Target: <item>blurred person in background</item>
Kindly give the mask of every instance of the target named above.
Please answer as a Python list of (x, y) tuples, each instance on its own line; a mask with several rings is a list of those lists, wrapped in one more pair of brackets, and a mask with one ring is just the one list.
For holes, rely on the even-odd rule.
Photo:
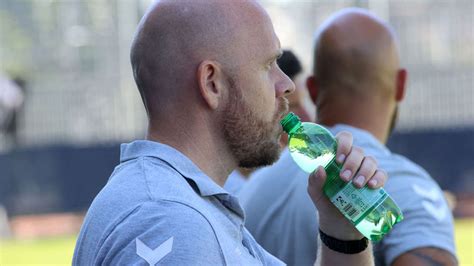
[[(302, 66), (300, 61), (292, 51), (288, 50), (283, 50), (281, 57), (277, 59), (277, 63), (280, 68), (295, 84), (295, 91), (287, 96), (287, 98), (289, 105), (289, 111), (298, 115), (303, 122), (310, 121), (310, 119), (304, 105), (305, 96), (305, 85), (303, 79)], [(230, 174), (225, 184), (224, 188), (233, 195), (237, 194), (245, 183), (249, 175), (257, 169), (238, 168)], [(286, 147), (288, 139), (286, 134), (282, 134), (280, 141), (282, 148)]]
[[(375, 261), (377, 265), (457, 265), (453, 231), (453, 217), (438, 185), (424, 169), (402, 156), (390, 152), (385, 144), (395, 125), (399, 104), (404, 98), (407, 75), (406, 70), (400, 67), (398, 46), (394, 30), (385, 22), (363, 9), (349, 8), (334, 14), (319, 27), (315, 45), (313, 75), (307, 79), (307, 86), (311, 97), (317, 108), (317, 122), (325, 126), (334, 134), (343, 131), (349, 131), (354, 135), (356, 144), (364, 149), (368, 155), (373, 156), (380, 166), (387, 171), (389, 178), (385, 188), (402, 210), (405, 220), (394, 226), (393, 230), (374, 246)], [(317, 211), (306, 193), (306, 175), (295, 163), (286, 149), (279, 160), (272, 167), (263, 168), (254, 173), (241, 191), (239, 197), (246, 212), (246, 226), (260, 244), (271, 253), (290, 265), (312, 265), (316, 257), (318, 226)]]
[(17, 125), (17, 112), (22, 108), (24, 101), (24, 81), (20, 79), (12, 80), (8, 78), (0, 73), (0, 151), (8, 149), (16, 145), (17, 139), (17, 131), (16, 133)]
[[(73, 261), (74, 265), (133, 265), (137, 264), (194, 265), (281, 265), (283, 263), (260, 247), (244, 226), (244, 214), (237, 199), (222, 188), (228, 175), (237, 167), (254, 167), (271, 164), (278, 158), (280, 151), (279, 138), (283, 129), (279, 122), (288, 110), (286, 95), (294, 91), (294, 84), (279, 68), (276, 61), (281, 54), (280, 44), (268, 15), (256, 1), (176, 1), (165, 0), (155, 2), (147, 11), (139, 24), (131, 49), (131, 58), (133, 73), (149, 119), (147, 138), (122, 145), (120, 162), (106, 185), (96, 197), (88, 211), (78, 238)], [(341, 242), (358, 242), (357, 254), (336, 253), (323, 245), (320, 249), (319, 263), (326, 265), (368, 265), (372, 260), (372, 246), (337, 210), (322, 193), (322, 186), (326, 176), (324, 169), (320, 168), (309, 176), (308, 191), (314, 201), (318, 200), (320, 229)], [(386, 175), (373, 164), (367, 163), (360, 149), (352, 146), (352, 136), (348, 133), (340, 133), (338, 137), (339, 144), (337, 156), (344, 169), (354, 172), (358, 170), (379, 187), (385, 183)]]

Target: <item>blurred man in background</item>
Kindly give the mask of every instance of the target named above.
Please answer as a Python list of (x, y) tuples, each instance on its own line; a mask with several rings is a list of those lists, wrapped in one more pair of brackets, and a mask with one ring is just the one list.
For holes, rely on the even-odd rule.
[(24, 81), (20, 79), (16, 80), (11, 80), (5, 76), (0, 73), (0, 151), (8, 149), (16, 145), (17, 139), (17, 112), (22, 108), (24, 101)]
[[(293, 52), (289, 50), (283, 50), (281, 57), (277, 59), (277, 63), (280, 68), (295, 84), (295, 91), (287, 96), (289, 107), (289, 111), (298, 115), (302, 121), (310, 121), (310, 118), (304, 106), (304, 102), (306, 95), (306, 90), (302, 74), (302, 66), (299, 60)], [(224, 188), (232, 194), (237, 194), (245, 183), (248, 177), (255, 169), (244, 168), (240, 168), (233, 171), (229, 176), (225, 184)], [(281, 136), (280, 142), (282, 147), (286, 147), (288, 139), (286, 133)]]
[[(404, 157), (390, 152), (385, 144), (395, 125), (399, 103), (404, 97), (407, 74), (405, 69), (400, 68), (399, 54), (395, 35), (390, 26), (365, 10), (352, 8), (338, 12), (325, 21), (318, 31), (314, 53), (314, 75), (308, 78), (307, 84), (311, 97), (317, 108), (317, 122), (329, 128), (332, 133), (336, 134), (342, 130), (351, 132), (355, 137), (355, 143), (376, 159), (382, 168), (387, 170), (389, 178), (385, 188), (400, 207), (406, 219), (395, 226), (391, 232), (379, 243), (375, 246), (375, 257), (377, 265), (457, 265), (453, 235), (453, 218), (439, 187), (426, 171)], [(318, 244), (315, 237), (318, 233), (316, 210), (306, 194), (306, 174), (295, 164), (286, 149), (278, 162), (253, 174), (247, 184), (241, 189), (240, 198), (247, 214), (246, 225), (257, 241), (267, 250), (290, 265), (312, 265), (315, 258)], [(354, 184), (359, 182), (358, 177), (353, 180)]]
[[(288, 110), (286, 96), (294, 90), (293, 82), (279, 69), (276, 60), (281, 54), (280, 44), (268, 15), (256, 1), (186, 1), (164, 0), (155, 2), (148, 10), (139, 24), (131, 50), (132, 70), (149, 119), (147, 139), (122, 145), (120, 162), (106, 185), (94, 200), (88, 211), (78, 238), (73, 261), (73, 265), (135, 265), (139, 264), (192, 265), (282, 265), (280, 261), (263, 249), (244, 227), (244, 214), (237, 199), (222, 188), (229, 174), (237, 167), (256, 167), (270, 164), (277, 160), (280, 153), (279, 138), (283, 130), (279, 122)], [(357, 254), (336, 253), (327, 246), (322, 246), (318, 258), (323, 265), (368, 265), (372, 260), (371, 244), (337, 210), (321, 192), (325, 176), (324, 169), (320, 168), (309, 177), (308, 192), (320, 209), (319, 229), (343, 244), (357, 242)], [(338, 160), (347, 171), (358, 171), (370, 180), (377, 181), (377, 187), (383, 186), (387, 177), (375, 164), (367, 163), (360, 149), (352, 146), (352, 137), (346, 132), (339, 135)]]

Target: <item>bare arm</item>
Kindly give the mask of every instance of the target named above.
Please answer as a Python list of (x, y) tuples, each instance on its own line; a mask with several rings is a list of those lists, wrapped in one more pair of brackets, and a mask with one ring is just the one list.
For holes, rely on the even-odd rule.
[(402, 266), (406, 265), (415, 266), (454, 266), (458, 265), (456, 258), (449, 252), (445, 250), (437, 248), (431, 247), (427, 247), (423, 248), (419, 248), (411, 250), (402, 254), (393, 261), (392, 266)]
[[(339, 211), (322, 192), (322, 188), (326, 178), (326, 174), (323, 168), (321, 167), (310, 175), (308, 185), (308, 192), (319, 213), (319, 224), (320, 230), (330, 237), (343, 241), (360, 240), (363, 236)], [(352, 147), (352, 136), (348, 133), (343, 132), (337, 135), (338, 143), (338, 149), (337, 154), (338, 162), (343, 164), (341, 172), (341, 178), (346, 181), (350, 180), (355, 176), (361, 176), (366, 177), (361, 184), (355, 186), (362, 187), (368, 183), (369, 187), (376, 188), (383, 186), (387, 178), (386, 174), (382, 171), (377, 169), (377, 164), (374, 158), (365, 157), (362, 150), (356, 147)], [(330, 249), (320, 241), (316, 265), (361, 265), (365, 266), (374, 264), (371, 243), (364, 251), (354, 254), (345, 254)], [(342, 176), (346, 169), (351, 171), (349, 176)], [(345, 156), (341, 157), (342, 153)]]

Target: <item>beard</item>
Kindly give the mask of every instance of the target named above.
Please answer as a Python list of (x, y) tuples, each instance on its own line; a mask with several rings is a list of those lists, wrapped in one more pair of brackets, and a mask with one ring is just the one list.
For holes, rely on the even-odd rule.
[(259, 118), (257, 113), (255, 113), (245, 100), (240, 89), (236, 85), (234, 80), (230, 77), (229, 82), (230, 86), (228, 102), (223, 115), (223, 124), (224, 136), (232, 153), (236, 159), (239, 167), (250, 168), (264, 166), (273, 164), (279, 157), (281, 149), (279, 141), (282, 131), (279, 122), (283, 114), (288, 113), (288, 102), (285, 97), (279, 103), (278, 108), (273, 117), (271, 122), (266, 122)]

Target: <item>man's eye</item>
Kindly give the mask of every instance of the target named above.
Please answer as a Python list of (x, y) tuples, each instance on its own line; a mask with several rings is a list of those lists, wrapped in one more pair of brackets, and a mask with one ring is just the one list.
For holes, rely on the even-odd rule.
[(267, 65), (267, 68), (270, 69), (276, 65), (276, 60), (275, 60), (271, 62)]

